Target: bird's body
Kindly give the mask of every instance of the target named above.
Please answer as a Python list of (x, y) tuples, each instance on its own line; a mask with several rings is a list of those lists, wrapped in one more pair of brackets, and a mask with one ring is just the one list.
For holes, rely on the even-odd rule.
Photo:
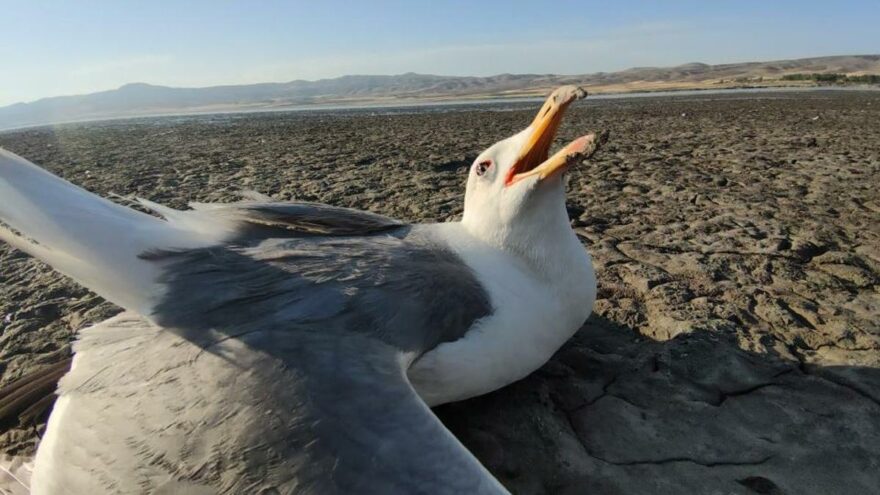
[(183, 212), (142, 201), (163, 220), (103, 200), (47, 173), (18, 157), (0, 150), (0, 193), (10, 200), (0, 206), (0, 238), (44, 260), (128, 311), (81, 333), (70, 372), (60, 381), (60, 394), (35, 461), (32, 493), (504, 493), (504, 489), (438, 421), (427, 407), (489, 392), (525, 376), (545, 362), (590, 314), (596, 291), (590, 258), (568, 225), (560, 173), (573, 157), (590, 154), (599, 143), (585, 136), (541, 164), (564, 107), (583, 92), (564, 87), (553, 95), (530, 128), (481, 154), (471, 172), (463, 221), (445, 224), (409, 225), (379, 215), (317, 204), (252, 201), (226, 205), (200, 205)]
[(474, 236), (459, 222), (424, 226), (430, 233), (446, 242), (475, 275), (488, 295), (494, 311), (475, 323), (463, 337), (455, 341), (441, 344), (418, 359), (409, 369), (410, 380), (422, 399), (432, 405), (465, 399), (495, 390), (524, 377), (545, 363), (588, 317), (592, 308), (596, 291), (592, 265), (589, 255), (571, 230), (567, 229), (570, 236), (560, 236), (552, 241), (553, 251), (546, 253), (548, 265), (537, 265), (520, 257), (487, 244)]

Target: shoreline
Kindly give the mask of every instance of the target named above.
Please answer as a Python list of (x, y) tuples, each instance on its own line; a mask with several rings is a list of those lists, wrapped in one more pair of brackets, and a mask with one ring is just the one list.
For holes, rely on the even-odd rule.
[[(435, 99), (423, 98), (408, 100), (382, 101), (372, 101), (361, 103), (317, 103), (274, 107), (208, 108), (151, 113), (101, 116), (44, 123), (38, 123), (9, 127), (0, 127), (0, 134), (44, 127), (143, 119), (182, 117), (205, 117), (215, 115), (224, 115), (297, 112), (317, 112), (374, 111), (425, 110), (464, 107), (463, 110), (470, 110), (474, 107), (484, 107), (508, 104), (513, 105), (519, 104), (540, 103), (544, 101), (544, 96), (478, 96), (470, 98), (439, 97)], [(620, 100), (634, 98), (749, 94), (836, 91), (869, 92), (880, 91), (880, 86), (859, 85), (793, 86), (756, 86), (729, 88), (691, 88), (612, 92), (599, 92), (591, 93), (587, 101), (604, 100)]]

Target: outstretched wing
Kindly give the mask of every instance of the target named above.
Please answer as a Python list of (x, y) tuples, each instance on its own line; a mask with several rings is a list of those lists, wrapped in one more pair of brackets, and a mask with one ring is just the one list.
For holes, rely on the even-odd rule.
[(158, 265), (145, 260), (140, 255), (146, 252), (199, 248), (273, 237), (296, 237), (320, 235), (372, 235), (404, 228), (400, 222), (372, 213), (311, 203), (270, 203), (255, 201), (230, 204), (195, 204), (193, 210), (180, 211), (144, 200), (138, 200), (164, 218), (158, 218), (115, 203), (95, 195), (51, 174), (13, 153), (0, 148), (0, 239), (44, 261), (110, 301), (127, 309), (149, 316), (161, 288), (155, 284), (160, 272)]
[(292, 333), (281, 329), (256, 331), (214, 343), (209, 352), (175, 334), (151, 327), (134, 315), (125, 314), (86, 332), (78, 346), (74, 370), (62, 382), (63, 391), (38, 456), (34, 490), (40, 493), (252, 493), (343, 494), (495, 494), (507, 492), (441, 424), (408, 384), (403, 366), (404, 355), (394, 347), (357, 332), (340, 333), (318, 326)]

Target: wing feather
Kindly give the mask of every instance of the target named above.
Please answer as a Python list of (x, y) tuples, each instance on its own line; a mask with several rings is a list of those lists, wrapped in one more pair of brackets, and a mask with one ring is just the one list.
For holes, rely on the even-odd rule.
[(58, 422), (54, 416), (37, 456), (34, 492), (107, 493), (289, 493), (323, 495), (344, 494), (495, 494), (507, 493), (441, 423), (415, 393), (405, 376), (406, 356), (393, 346), (357, 332), (335, 334), (333, 329), (314, 327), (293, 333), (283, 330), (252, 331), (211, 344), (210, 351), (178, 335), (153, 327), (134, 314), (125, 314), (85, 332), (77, 344), (75, 368), (62, 382), (63, 410)]
[(162, 267), (140, 255), (161, 250), (179, 250), (259, 240), (271, 237), (297, 237), (321, 235), (350, 236), (374, 235), (402, 228), (404, 224), (378, 214), (312, 203), (269, 203), (253, 201), (220, 205), (200, 205), (194, 210), (180, 211), (143, 199), (137, 201), (163, 218), (158, 218), (104, 199), (51, 174), (13, 153), (0, 148), (0, 239), (44, 261), (110, 301), (127, 309), (149, 316), (162, 289), (155, 284)]

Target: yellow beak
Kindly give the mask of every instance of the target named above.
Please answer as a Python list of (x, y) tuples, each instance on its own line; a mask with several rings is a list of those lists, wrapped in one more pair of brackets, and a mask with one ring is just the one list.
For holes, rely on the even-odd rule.
[(509, 171), (505, 182), (508, 186), (522, 179), (536, 175), (542, 180), (560, 173), (577, 160), (587, 158), (593, 154), (607, 135), (588, 134), (573, 141), (548, 159), (549, 149), (554, 139), (566, 109), (573, 101), (587, 96), (586, 90), (575, 86), (563, 86), (555, 90), (547, 99), (530, 126), (532, 133), (520, 152), (518, 159)]

